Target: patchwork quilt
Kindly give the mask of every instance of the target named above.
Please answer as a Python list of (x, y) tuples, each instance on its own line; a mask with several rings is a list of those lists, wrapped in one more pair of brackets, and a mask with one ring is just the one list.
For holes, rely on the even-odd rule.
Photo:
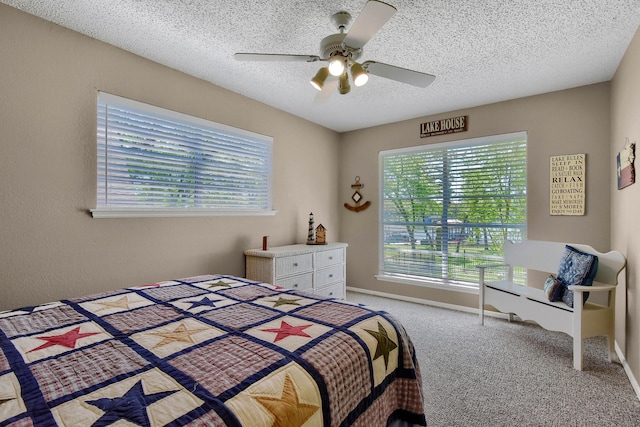
[(401, 420), (407, 424), (426, 425), (419, 369), (412, 344), (403, 327), (385, 312), (343, 301), (284, 289), (231, 276), (206, 275), (152, 284), (0, 313), (0, 426), (169, 426), (382, 426)]

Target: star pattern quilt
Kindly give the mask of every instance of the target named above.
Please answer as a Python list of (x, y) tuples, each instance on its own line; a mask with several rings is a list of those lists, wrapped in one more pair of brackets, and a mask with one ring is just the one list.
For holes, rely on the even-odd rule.
[(182, 426), (358, 426), (377, 427), (400, 421), (405, 425), (426, 425), (419, 369), (412, 344), (403, 327), (385, 312), (339, 300), (284, 289), (231, 276), (205, 275), (141, 286), (0, 313), (0, 426)]

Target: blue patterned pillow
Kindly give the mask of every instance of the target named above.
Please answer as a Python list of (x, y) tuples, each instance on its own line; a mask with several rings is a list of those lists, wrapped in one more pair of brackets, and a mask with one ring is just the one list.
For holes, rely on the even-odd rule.
[(550, 275), (545, 282), (544, 287), (544, 291), (549, 301), (553, 302), (560, 301), (564, 292), (566, 288), (563, 283), (552, 275)]
[[(591, 286), (597, 272), (598, 264), (598, 257), (578, 250), (572, 246), (566, 245), (564, 254), (560, 262), (557, 278), (565, 285), (562, 300), (570, 307), (574, 306), (573, 292), (566, 287), (574, 285)], [(583, 303), (587, 300), (589, 294), (584, 292)]]

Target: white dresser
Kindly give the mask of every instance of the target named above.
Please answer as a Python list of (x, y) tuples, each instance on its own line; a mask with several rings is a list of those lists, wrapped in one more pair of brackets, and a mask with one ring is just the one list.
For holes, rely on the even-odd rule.
[(273, 284), (287, 288), (312, 292), (323, 296), (339, 298), (345, 298), (346, 292), (346, 243), (329, 243), (325, 245), (313, 245), (299, 244), (268, 248), (268, 250), (250, 249), (244, 251), (246, 263), (246, 275), (247, 279)]

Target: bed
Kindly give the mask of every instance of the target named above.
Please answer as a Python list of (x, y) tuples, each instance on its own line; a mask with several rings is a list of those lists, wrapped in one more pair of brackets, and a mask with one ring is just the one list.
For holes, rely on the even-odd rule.
[(84, 426), (129, 425), (152, 426), (168, 425), (221, 426), (347, 426), (426, 425), (419, 368), (411, 341), (402, 326), (385, 312), (340, 300), (334, 300), (225, 275), (205, 275), (134, 287), (0, 313), (0, 426)]

